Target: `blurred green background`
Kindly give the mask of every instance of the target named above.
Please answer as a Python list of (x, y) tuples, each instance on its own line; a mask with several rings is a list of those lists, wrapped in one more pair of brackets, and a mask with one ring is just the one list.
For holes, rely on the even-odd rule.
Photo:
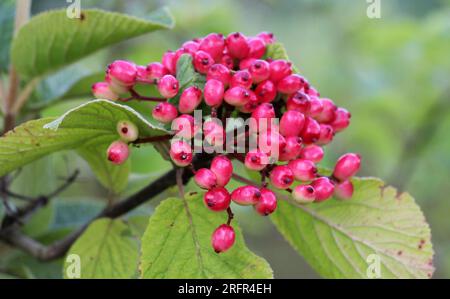
[[(284, 43), (290, 57), (301, 71), (322, 94), (352, 112), (352, 125), (327, 148), (324, 166), (332, 166), (338, 156), (348, 151), (361, 153), (364, 165), (359, 175), (379, 177), (403, 191), (407, 191), (413, 195), (422, 208), (431, 227), (435, 253), (436, 278), (450, 278), (450, 202), (446, 197), (450, 190), (450, 0), (381, 0), (381, 19), (369, 19), (366, 14), (368, 3), (362, 0), (321, 1), (305, 0), (279, 1), (275, 0), (169, 1), (99, 1), (81, 0), (82, 8), (101, 8), (142, 17), (157, 8), (167, 4), (176, 18), (176, 27), (171, 31), (161, 31), (130, 40), (101, 51), (78, 63), (74, 67), (87, 73), (103, 70), (106, 64), (115, 59), (130, 59), (142, 65), (158, 60), (167, 49), (176, 49), (183, 41), (212, 32), (229, 33), (238, 30), (249, 36), (262, 31), (272, 31), (280, 42)], [(50, 242), (91, 216), (108, 200), (115, 200), (96, 181), (86, 164), (72, 153), (62, 153), (46, 158), (26, 167), (15, 182), (15, 188), (33, 195), (50, 190), (73, 169), (82, 168), (81, 177), (55, 203), (36, 215), (27, 227), (28, 232), (44, 242)], [(257, 216), (251, 209), (239, 209), (237, 218), (243, 228), (249, 248), (269, 261), (277, 278), (315, 278), (316, 274), (276, 231), (269, 219)], [(39, 263), (22, 253), (0, 245), (0, 269), (22, 277), (61, 277), (61, 260), (48, 265)], [(132, 193), (171, 167), (153, 149), (146, 147), (134, 150), (132, 157), (132, 174), (127, 194)], [(74, 96), (42, 111), (42, 115), (58, 115), (88, 98)], [(67, 7), (66, 0), (39, 0), (32, 3), (33, 14), (52, 8)], [(157, 204), (156, 200), (133, 213), (146, 217)], [(145, 103), (138, 108), (149, 114), (151, 110)], [(169, 190), (162, 198), (176, 190)]]

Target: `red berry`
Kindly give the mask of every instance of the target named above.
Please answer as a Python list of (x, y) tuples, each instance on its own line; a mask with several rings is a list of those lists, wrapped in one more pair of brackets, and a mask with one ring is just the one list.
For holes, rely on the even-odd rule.
[(217, 180), (217, 185), (219, 186), (223, 186), (227, 185), (231, 178), (233, 171), (233, 166), (231, 161), (226, 156), (220, 155), (214, 158), (211, 163), (210, 169), (215, 173)]
[(164, 65), (158, 62), (154, 62), (147, 65), (147, 78), (152, 81), (156, 83), (165, 75), (169, 74), (169, 70), (164, 67)]
[(317, 172), (317, 169), (313, 161), (302, 159), (296, 159), (296, 160), (289, 161), (288, 166), (291, 170), (293, 174), (295, 179), (299, 181), (309, 181), (313, 180), (316, 176)]
[(108, 75), (115, 84), (126, 86), (131, 86), (136, 83), (137, 73), (137, 68), (135, 64), (131, 62), (122, 60), (116, 60), (108, 66), (107, 73)]
[(305, 122), (305, 118), (303, 114), (300, 112), (294, 110), (290, 110), (285, 112), (281, 118), (280, 123), (280, 132), (283, 136), (287, 137), (292, 136), (299, 136), (302, 131)]
[(292, 193), (292, 196), (295, 202), (302, 204), (309, 203), (313, 202), (315, 199), (315, 189), (310, 185), (299, 185), (294, 188), (294, 189)]
[(214, 59), (207, 52), (200, 50), (195, 53), (193, 61), (194, 67), (196, 71), (202, 74), (206, 74), (211, 66), (214, 64)]
[(178, 80), (173, 76), (171, 75), (164, 75), (160, 80), (158, 84), (158, 90), (161, 95), (165, 98), (171, 98), (178, 94), (179, 86)]
[(334, 131), (332, 126), (325, 124), (320, 124), (320, 134), (319, 138), (316, 143), (319, 145), (325, 145), (329, 143), (333, 140), (334, 135)]
[(209, 169), (205, 168), (201, 168), (196, 171), (194, 178), (195, 183), (201, 188), (209, 190), (216, 186), (216, 177), (214, 173)]
[(270, 156), (272, 158), (278, 160), (280, 154), (283, 150), (286, 145), (286, 141), (284, 137), (277, 132), (279, 131), (270, 129), (264, 132), (260, 132), (258, 138), (258, 148), (263, 152)]
[(261, 196), (261, 193), (258, 188), (248, 185), (249, 186), (244, 186), (236, 188), (231, 194), (231, 200), (240, 205), (252, 205), (256, 204), (259, 200)]
[(207, 73), (206, 80), (209, 81), (212, 79), (214, 79), (222, 82), (224, 86), (228, 86), (231, 79), (231, 75), (230, 70), (229, 68), (222, 64), (214, 64), (209, 68)]
[(213, 249), (217, 253), (225, 252), (226, 251), (232, 247), (235, 241), (235, 234), (234, 230), (231, 226), (224, 224), (222, 224), (213, 232), (211, 241)]
[(169, 153), (171, 158), (175, 165), (182, 167), (188, 166), (192, 161), (193, 156), (191, 147), (187, 142), (180, 140), (176, 140), (172, 141), (171, 146)]
[(177, 116), (178, 114), (177, 108), (172, 104), (167, 102), (159, 102), (153, 109), (152, 114), (153, 118), (162, 123), (169, 123), (173, 121)]
[(240, 70), (244, 70), (249, 69), (252, 64), (256, 59), (257, 58), (244, 58), (246, 59), (242, 59), (239, 63), (239, 68)]
[(109, 84), (106, 82), (99, 82), (92, 85), (92, 92), (95, 97), (99, 99), (105, 99), (114, 101), (118, 99), (119, 95), (112, 91), (110, 88)]
[(137, 66), (136, 68), (137, 70), (136, 81), (140, 83), (147, 84), (149, 84), (154, 83), (152, 82), (154, 81), (149, 79), (149, 75), (146, 67), (144, 66)]
[(222, 104), (224, 95), (224, 85), (221, 81), (214, 79), (209, 79), (206, 83), (204, 89), (204, 95), (205, 103), (210, 106), (213, 107), (218, 107)]
[(235, 33), (231, 33), (226, 39), (226, 45), (228, 52), (229, 55), (234, 58), (238, 59), (242, 59), (248, 56), (250, 49), (249, 45), (248, 44), (247, 39), (242, 33), (236, 32)]
[(281, 80), (287, 76), (291, 75), (292, 71), (292, 65), (290, 61), (279, 59), (281, 60), (275, 60), (270, 63), (270, 80), (275, 83), (279, 82)]
[(265, 43), (266, 45), (271, 44), (275, 42), (275, 38), (273, 34), (274, 33), (268, 32), (262, 32), (258, 34), (257, 37), (261, 38)]
[(321, 177), (312, 181), (311, 185), (314, 189), (315, 191), (316, 197), (315, 201), (319, 202), (324, 201), (328, 199), (333, 195), (334, 189), (334, 184), (326, 177)]
[(321, 123), (328, 123), (332, 122), (335, 118), (335, 112), (337, 108), (333, 101), (329, 99), (323, 98), (319, 100), (321, 100), (323, 107), (322, 111), (319, 115), (314, 118)]
[(194, 137), (198, 130), (194, 117), (188, 114), (184, 114), (177, 118), (176, 118), (172, 121), (171, 128), (175, 133), (175, 136), (185, 139), (191, 139)]
[(292, 184), (294, 180), (294, 176), (293, 173), (289, 167), (285, 165), (280, 165), (275, 167), (274, 167), (270, 173), (270, 179), (273, 186), (279, 189), (286, 189)]
[(278, 82), (277, 87), (278, 92), (286, 94), (291, 94), (296, 92), (300, 90), (306, 83), (305, 79), (301, 76), (297, 74), (294, 74), (287, 76), (282, 79)]
[(310, 98), (310, 106), (307, 112), (307, 115), (315, 119), (320, 115), (323, 110), (323, 106), (322, 102), (319, 98), (312, 96)]
[(248, 57), (259, 59), (264, 56), (266, 49), (266, 45), (263, 39), (257, 37), (255, 38), (251, 38), (248, 40), (249, 52)]
[(254, 131), (260, 131), (260, 130), (264, 131), (264, 128), (268, 130), (271, 126), (271, 121), (275, 116), (275, 111), (273, 105), (269, 103), (263, 103), (256, 107), (253, 112), (252, 111), (251, 118), (257, 123), (255, 124), (259, 127)]
[(258, 84), (255, 90), (255, 93), (259, 100), (260, 101), (266, 103), (272, 102), (275, 98), (277, 94), (276, 88), (275, 84), (271, 81), (269, 80), (265, 80)]
[(107, 159), (113, 163), (119, 165), (124, 163), (127, 159), (129, 155), (129, 149), (128, 144), (122, 141), (115, 141), (108, 147), (107, 152)]
[(352, 182), (348, 180), (338, 183), (335, 186), (334, 195), (339, 199), (340, 199), (344, 200), (349, 199), (353, 196), (354, 188)]
[(240, 112), (247, 113), (252, 113), (260, 104), (256, 95), (253, 91), (249, 90), (250, 95), (249, 100), (244, 106), (242, 106), (238, 107)]
[(252, 77), (249, 71), (245, 70), (241, 70), (239, 71), (238, 71), (233, 75), (231, 79), (230, 84), (231, 87), (240, 86), (244, 88), (249, 89), (252, 85)]
[(302, 141), (300, 137), (296, 136), (285, 137), (286, 143), (286, 144), (281, 150), (279, 158), (280, 161), (288, 161), (294, 159), (298, 157), (302, 149)]
[(269, 78), (270, 75), (269, 64), (267, 61), (261, 60), (254, 60), (251, 64), (249, 68), (249, 71), (252, 76), (253, 82), (254, 83), (259, 83)]
[(234, 65), (234, 63), (233, 59), (230, 55), (226, 54), (225, 53), (222, 57), (220, 62), (229, 69), (233, 69)]
[(212, 33), (203, 38), (199, 44), (199, 50), (201, 50), (207, 52), (215, 61), (219, 61), (221, 59), (223, 51), (225, 47), (225, 42), (222, 34)]
[(188, 41), (184, 43), (183, 43), (182, 47), (185, 51), (186, 52), (192, 55), (194, 55), (199, 49), (199, 43), (195, 41)]
[(303, 129), (301, 135), (302, 138), (304, 143), (307, 144), (313, 143), (317, 141), (319, 139), (320, 135), (320, 127), (319, 123), (315, 120), (309, 117), (306, 117)]
[(286, 105), (287, 110), (294, 110), (302, 113), (305, 114), (311, 109), (311, 102), (309, 96), (302, 92), (296, 92), (288, 98)]
[(204, 139), (208, 144), (215, 147), (224, 145), (225, 136), (225, 132), (221, 123), (218, 119), (209, 119), (211, 120), (206, 120), (203, 125), (203, 129)]
[(335, 132), (339, 132), (343, 130), (349, 126), (350, 122), (351, 115), (346, 109), (342, 108), (338, 108), (335, 112), (335, 118), (330, 124), (333, 128)]
[(188, 114), (193, 112), (201, 102), (202, 98), (202, 92), (198, 87), (194, 86), (190, 86), (183, 91), (180, 97), (178, 108), (181, 113), (186, 113)]
[(268, 189), (264, 188), (263, 187), (260, 191), (261, 195), (259, 200), (254, 206), (255, 210), (262, 216), (266, 216), (274, 212), (277, 206), (277, 201), (276, 196), (274, 192)]
[(168, 50), (170, 51), (165, 52), (162, 57), (162, 64), (169, 73), (174, 75), (176, 72), (176, 56), (175, 52)]
[(210, 210), (215, 211), (222, 211), (226, 210), (229, 206), (231, 201), (231, 198), (229, 193), (225, 188), (221, 187), (215, 187), (206, 192), (204, 196), (204, 202), (205, 204)]
[(305, 146), (301, 151), (300, 156), (300, 157), (304, 159), (309, 160), (315, 163), (319, 163), (323, 158), (324, 157), (324, 153), (323, 148), (317, 145), (313, 144)]
[(233, 106), (244, 106), (250, 99), (250, 91), (240, 86), (236, 86), (229, 89), (225, 92), (224, 97), (225, 102)]
[(251, 150), (246, 154), (245, 161), (244, 160), (245, 165), (248, 169), (253, 170), (259, 171), (265, 168), (269, 163), (269, 157), (263, 152), (259, 150)]
[(139, 131), (136, 125), (133, 123), (127, 120), (123, 120), (118, 122), (116, 128), (119, 135), (121, 139), (122, 140), (126, 142), (131, 142), (135, 141), (138, 137), (139, 135)]
[(344, 181), (355, 175), (358, 171), (360, 167), (361, 162), (361, 158), (360, 155), (352, 153), (347, 153), (339, 158), (336, 164), (334, 169), (333, 176), (340, 181)]

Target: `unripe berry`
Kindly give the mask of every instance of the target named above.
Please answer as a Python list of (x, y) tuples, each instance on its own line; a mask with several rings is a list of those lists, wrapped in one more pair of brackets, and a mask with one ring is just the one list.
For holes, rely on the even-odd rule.
[(109, 84), (106, 82), (99, 82), (92, 85), (92, 92), (95, 97), (99, 99), (105, 99), (114, 101), (118, 99), (119, 97), (118, 95), (111, 90)]
[(314, 179), (316, 177), (317, 173), (317, 169), (313, 161), (302, 159), (296, 159), (296, 160), (289, 161), (288, 166), (291, 170), (293, 174), (295, 179), (299, 181), (310, 181)]
[(261, 196), (261, 193), (258, 188), (249, 185), (247, 186), (242, 186), (235, 189), (231, 194), (231, 200), (240, 205), (252, 205), (256, 204), (259, 200)]
[(353, 196), (354, 188), (352, 182), (349, 180), (347, 180), (340, 183), (337, 183), (335, 186), (334, 194), (336, 198), (343, 200), (345, 200), (349, 199)]
[(226, 39), (226, 45), (228, 52), (229, 55), (234, 58), (238, 59), (242, 59), (248, 56), (250, 49), (249, 45), (248, 44), (247, 39), (242, 33), (236, 32), (235, 33), (231, 33)]
[(325, 124), (320, 124), (320, 135), (318, 140), (317, 140), (316, 144), (321, 145), (325, 145), (329, 143), (333, 140), (334, 135), (334, 131), (332, 126)]
[(265, 80), (258, 84), (255, 90), (255, 93), (260, 101), (266, 103), (272, 102), (275, 98), (277, 94), (276, 87), (274, 83), (273, 82), (269, 80)]
[(329, 99), (325, 98), (323, 98), (319, 100), (321, 100), (323, 107), (322, 111), (319, 115), (315, 117), (316, 120), (321, 123), (331, 123), (335, 118), (336, 117), (335, 112), (337, 108), (333, 101)]
[(298, 157), (302, 149), (302, 140), (300, 137), (296, 136), (285, 137), (286, 143), (286, 144), (281, 150), (279, 158), (280, 161), (289, 161)]
[(286, 94), (291, 94), (296, 92), (300, 90), (306, 83), (305, 79), (301, 76), (297, 74), (294, 74), (287, 76), (282, 79), (278, 82), (277, 87), (278, 92)]
[(174, 75), (176, 72), (176, 53), (172, 51), (168, 50), (170, 51), (165, 52), (162, 57), (162, 64), (169, 73)]
[(135, 64), (128, 61), (120, 60), (116, 60), (108, 66), (107, 73), (114, 83), (125, 86), (133, 86), (136, 82), (137, 72), (137, 68)]
[(280, 165), (275, 167), (274, 167), (270, 173), (270, 179), (273, 186), (279, 189), (286, 189), (292, 184), (294, 180), (294, 176), (293, 173), (289, 167), (285, 165)]
[(228, 86), (230, 82), (231, 78), (231, 74), (229, 68), (222, 64), (213, 64), (208, 70), (206, 78), (207, 82), (213, 79), (217, 80), (222, 82), (224, 86)]
[(171, 146), (169, 153), (171, 158), (175, 165), (182, 167), (188, 166), (192, 161), (193, 157), (191, 146), (186, 142), (182, 140), (176, 140), (172, 141)]
[(315, 189), (310, 185), (299, 185), (294, 188), (294, 189), (292, 193), (292, 196), (295, 202), (302, 204), (309, 203), (313, 202), (315, 199)]
[(193, 61), (194, 67), (196, 71), (202, 74), (206, 74), (207, 73), (209, 68), (214, 64), (214, 59), (207, 52), (200, 50), (195, 53)]
[(252, 75), (253, 83), (259, 83), (269, 78), (270, 74), (269, 64), (266, 60), (254, 60), (251, 64), (248, 69), (251, 75)]
[(233, 69), (234, 65), (234, 63), (233, 59), (230, 55), (226, 54), (224, 54), (219, 62), (228, 68), (229, 69)]
[(180, 113), (184, 113), (188, 114), (193, 112), (201, 102), (202, 98), (202, 92), (198, 87), (194, 86), (190, 86), (183, 91), (180, 97), (179, 106), (178, 104), (178, 109)]
[(233, 106), (243, 106), (248, 102), (250, 98), (250, 94), (249, 90), (239, 86), (237, 86), (229, 89), (225, 92), (224, 97), (225, 102)]
[(216, 186), (216, 182), (217, 182), (215, 174), (209, 169), (205, 168), (201, 168), (196, 171), (194, 178), (195, 183), (201, 188), (208, 190), (209, 190)]
[(194, 55), (199, 49), (199, 43), (195, 41), (186, 41), (186, 42), (182, 44), (182, 48), (185, 49), (186, 52), (192, 55)]
[(110, 161), (114, 164), (119, 165), (124, 163), (127, 159), (129, 155), (129, 149), (128, 144), (122, 141), (115, 141), (108, 147), (107, 152), (107, 159)]
[(311, 183), (311, 185), (315, 191), (316, 197), (315, 201), (318, 202), (324, 201), (328, 199), (333, 195), (334, 189), (334, 184), (326, 177), (321, 177), (316, 179)]
[(214, 158), (211, 163), (210, 169), (215, 173), (217, 180), (217, 185), (219, 186), (223, 186), (227, 185), (231, 178), (233, 171), (233, 166), (231, 161), (226, 156), (220, 155)]
[(293, 110), (289, 110), (285, 112), (281, 118), (280, 123), (280, 132), (283, 136), (287, 137), (292, 136), (299, 136), (302, 131), (305, 122), (305, 118), (303, 114), (300, 112)]
[(116, 128), (119, 135), (122, 141), (127, 142), (131, 142), (135, 141), (138, 137), (139, 135), (139, 131), (136, 125), (135, 124), (131, 122), (126, 120), (123, 120), (118, 122)]
[(265, 43), (266, 45), (271, 44), (275, 42), (275, 38), (273, 34), (274, 33), (268, 32), (262, 32), (258, 34), (257, 37), (261, 38)]
[(314, 96), (310, 96), (310, 107), (307, 112), (307, 115), (315, 119), (320, 115), (323, 110), (323, 106), (322, 101), (318, 98)]
[(147, 73), (148, 79), (154, 82), (154, 83), (158, 83), (161, 78), (166, 75), (169, 74), (169, 70), (164, 67), (164, 65), (158, 62), (154, 62), (147, 65)]
[(360, 155), (352, 153), (347, 153), (339, 158), (335, 166), (334, 170), (333, 175), (336, 179), (340, 181), (344, 181), (355, 175), (358, 171), (360, 167), (361, 162), (361, 158)]
[(170, 75), (164, 75), (160, 80), (158, 84), (158, 90), (161, 95), (165, 98), (171, 98), (178, 94), (179, 88), (179, 83), (178, 81), (174, 76)]
[(265, 168), (269, 163), (269, 157), (263, 152), (259, 150), (251, 150), (246, 154), (244, 164), (245, 162), (245, 165), (248, 169), (253, 170), (259, 171)]
[(317, 145), (313, 144), (305, 146), (301, 151), (300, 156), (300, 157), (304, 159), (309, 160), (315, 163), (319, 163), (323, 158), (324, 157), (324, 153), (323, 148)]
[(225, 42), (222, 34), (212, 33), (210, 33), (210, 34), (203, 38), (199, 44), (199, 50), (201, 50), (207, 52), (215, 61), (219, 61), (222, 56), (223, 51), (225, 47)]
[(209, 106), (217, 108), (218, 107), (222, 104), (224, 95), (224, 85), (221, 81), (214, 79), (209, 79), (206, 83), (204, 89), (204, 97), (205, 103)]
[(226, 251), (232, 247), (235, 241), (235, 234), (234, 230), (231, 226), (224, 224), (222, 224), (213, 232), (211, 242), (213, 248), (216, 253), (220, 253)]
[(255, 210), (262, 216), (266, 216), (274, 212), (277, 206), (277, 201), (276, 196), (274, 192), (268, 189), (264, 188), (263, 187), (260, 191), (261, 195), (259, 200), (254, 206)]
[(133, 85), (129, 86), (124, 85), (116, 80), (111, 78), (111, 76), (107, 73), (105, 76), (105, 82), (109, 85), (109, 89), (114, 93), (119, 95), (120, 94), (128, 93), (130, 89), (132, 86)]
[(335, 132), (339, 132), (343, 130), (349, 126), (350, 122), (351, 115), (346, 109), (342, 108), (338, 108), (335, 112), (335, 118), (330, 124), (333, 128)]
[(220, 121), (210, 120), (206, 120), (203, 125), (203, 129), (204, 139), (206, 142), (213, 146), (220, 146), (224, 144), (225, 136), (225, 132), (223, 127)]
[(304, 114), (308, 114), (307, 113), (309, 110), (310, 112), (311, 104), (309, 96), (304, 93), (299, 91), (291, 95), (288, 99), (286, 105), (287, 110), (294, 110), (300, 112)]
[(199, 129), (195, 122), (195, 121), (194, 117), (188, 114), (184, 114), (177, 118), (176, 118), (172, 121), (171, 128), (175, 133), (175, 136), (185, 139), (192, 139), (195, 135)]
[(240, 70), (244, 70), (249, 69), (253, 62), (256, 61), (256, 58), (244, 58), (246, 59), (242, 59), (239, 63), (239, 68)]
[(264, 41), (260, 38), (256, 37), (255, 38), (251, 38), (248, 40), (249, 50), (250, 48), (249, 52), (248, 57), (259, 59), (263, 57), (266, 51), (266, 45)]
[(178, 113), (177, 109), (173, 104), (166, 102), (159, 102), (153, 109), (152, 114), (153, 118), (162, 123), (169, 123), (175, 119), (177, 117)]
[(249, 71), (247, 70), (241, 70), (239, 71), (238, 71), (233, 75), (231, 79), (230, 84), (231, 87), (240, 86), (244, 88), (249, 89), (252, 85), (252, 77)]
[(270, 63), (270, 80), (275, 83), (279, 82), (281, 80), (287, 76), (291, 75), (292, 71), (292, 65), (290, 61), (279, 59), (281, 60), (275, 60)]
[(215, 211), (222, 211), (226, 210), (229, 206), (231, 201), (231, 198), (229, 193), (225, 188), (221, 187), (215, 187), (206, 192), (204, 196), (204, 202), (205, 204), (210, 210)]
[(309, 117), (306, 117), (303, 129), (301, 135), (302, 138), (304, 143), (307, 144), (313, 143), (317, 141), (319, 139), (320, 135), (320, 127), (319, 123), (315, 120)]

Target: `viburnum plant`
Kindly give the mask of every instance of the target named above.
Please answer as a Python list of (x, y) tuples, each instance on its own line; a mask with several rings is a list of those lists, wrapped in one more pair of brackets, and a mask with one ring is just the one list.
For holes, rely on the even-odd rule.
[[(165, 52), (160, 61), (139, 65), (125, 59), (111, 62), (102, 76), (104, 81), (94, 83), (91, 76), (72, 83), (59, 97), (64, 99), (67, 94), (92, 93), (97, 98), (67, 111), (63, 115), (26, 121), (13, 129), (16, 117), (26, 117), (29, 110), (20, 109), (35, 88), (46, 82), (47, 74), (96, 50), (121, 40), (158, 29), (171, 28), (174, 22), (166, 10), (158, 11), (147, 20), (96, 10), (83, 10), (81, 19), (69, 20), (63, 11), (48, 12), (34, 17), (18, 31), (11, 46), (12, 77), (21, 75), (24, 86), (5, 111), (5, 133), (0, 139), (0, 175), (4, 176), (1, 191), (5, 208), (0, 233), (0, 240), (42, 261), (61, 260), (64, 277), (103, 278), (272, 278), (273, 274), (269, 264), (247, 248), (238, 224), (240, 216), (251, 218), (253, 213), (239, 206), (251, 206), (257, 214), (268, 217), (293, 248), (323, 277), (340, 278), (422, 278), (431, 277), (434, 270), (430, 230), (419, 208), (409, 194), (399, 192), (378, 179), (355, 177), (362, 164), (358, 153), (343, 153), (330, 170), (319, 166), (324, 157), (324, 150), (350, 123), (350, 112), (336, 105), (341, 99), (332, 100), (322, 95), (290, 61), (283, 46), (271, 33), (263, 32), (251, 37), (237, 31), (226, 35), (214, 33), (187, 41), (176, 50)], [(54, 203), (52, 199), (76, 179), (77, 172), (68, 178), (66, 183), (47, 195), (25, 196), (9, 189), (17, 170), (49, 154), (64, 150), (74, 150), (87, 162), (100, 183), (115, 198), (88, 219), (77, 209), (62, 214), (83, 219), (72, 222), (83, 224), (58, 234), (48, 225), (44, 231), (52, 236), (31, 234), (28, 222), (35, 212)], [(163, 159), (170, 161), (173, 169), (153, 180), (138, 191), (129, 187), (130, 162), (134, 152), (149, 145), (154, 147)], [(177, 186), (178, 197), (165, 199), (150, 213), (139, 208), (153, 198), (170, 197), (172, 186)], [(54, 45), (69, 44), (76, 48), (48, 46), (49, 37)], [(85, 85), (93, 82), (92, 91)], [(52, 102), (42, 100), (41, 106)]]

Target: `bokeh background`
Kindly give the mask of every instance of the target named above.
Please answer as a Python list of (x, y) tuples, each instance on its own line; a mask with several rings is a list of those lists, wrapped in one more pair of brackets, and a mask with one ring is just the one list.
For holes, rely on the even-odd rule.
[[(330, 147), (326, 148), (325, 166), (332, 166), (337, 157), (346, 151), (359, 152), (363, 158), (363, 167), (359, 175), (379, 177), (403, 191), (411, 193), (422, 208), (431, 227), (435, 253), (436, 278), (450, 278), (450, 201), (447, 197), (450, 189), (450, 0), (381, 0), (381, 19), (371, 19), (366, 16), (367, 1), (342, 0), (338, 1), (314, 0), (235, 0), (109, 1), (81, 0), (82, 8), (101, 8), (143, 17), (151, 11), (165, 5), (169, 6), (176, 20), (176, 27), (170, 31), (161, 31), (127, 41), (96, 53), (73, 66), (72, 72), (80, 71), (94, 74), (91, 80), (113, 59), (130, 59), (142, 65), (158, 60), (167, 49), (176, 49), (183, 41), (214, 32), (228, 33), (241, 30), (245, 35), (253, 35), (261, 31), (272, 31), (280, 42), (284, 43), (290, 57), (301, 71), (321, 93), (352, 112), (352, 124), (343, 134), (339, 134)], [(96, 213), (107, 201), (116, 199), (98, 184), (86, 164), (73, 153), (65, 152), (41, 160), (25, 168), (14, 183), (14, 189), (33, 195), (51, 190), (73, 169), (80, 168), (82, 172), (78, 180), (50, 206), (38, 213), (26, 227), (27, 232), (45, 242), (49, 242), (66, 233)], [(238, 210), (238, 219), (244, 231), (248, 247), (269, 261), (277, 278), (316, 278), (316, 274), (276, 231), (269, 219), (257, 216), (251, 209)], [(44, 265), (17, 251), (0, 244), (0, 270), (22, 277), (61, 277), (61, 260)], [(134, 192), (170, 168), (170, 164), (162, 160), (151, 147), (134, 150), (132, 157), (132, 175), (125, 196)], [(67, 109), (90, 99), (82, 94), (74, 94), (39, 113), (44, 116), (58, 116)], [(60, 8), (69, 5), (63, 0), (33, 0), (32, 10), (33, 14), (52, 8)], [(159, 201), (155, 200), (134, 212), (146, 218)], [(43, 86), (33, 96), (38, 97), (49, 91)], [(144, 104), (138, 108), (149, 114), (151, 109)], [(57, 79), (68, 75), (60, 72), (52, 76)], [(158, 199), (177, 192), (169, 190)]]

